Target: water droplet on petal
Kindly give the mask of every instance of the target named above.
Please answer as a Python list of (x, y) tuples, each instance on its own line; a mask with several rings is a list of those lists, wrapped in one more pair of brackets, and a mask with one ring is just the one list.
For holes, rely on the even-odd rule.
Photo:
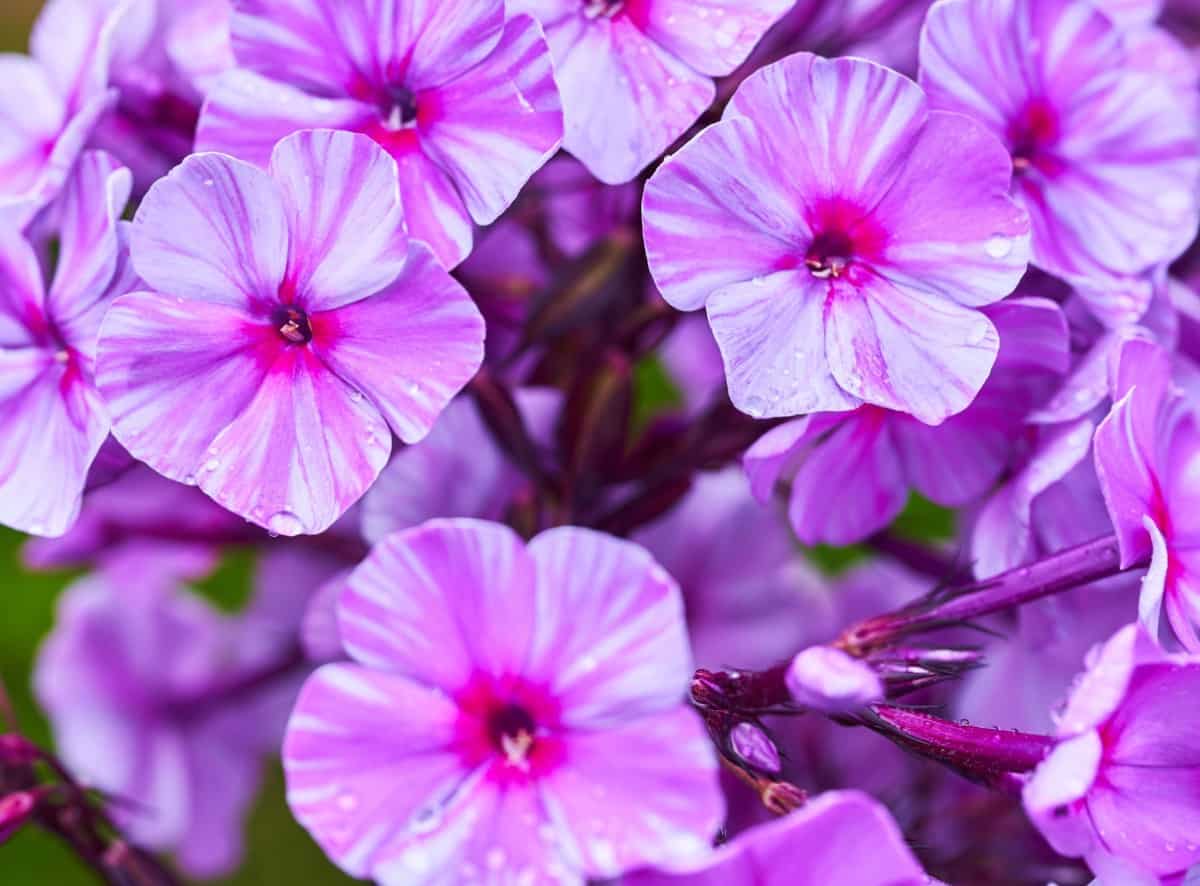
[(341, 811), (349, 813), (354, 811), (358, 806), (358, 799), (352, 792), (346, 791), (338, 795), (335, 801), (336, 805)]
[(304, 528), (300, 519), (294, 514), (285, 510), (276, 513), (267, 520), (267, 527), (271, 533), (287, 536), (293, 536), (301, 534)]
[(216, 471), (219, 467), (220, 464), (218, 460), (214, 458), (209, 460), (205, 465), (205, 469), (210, 472)]
[(214, 187), (215, 185), (214, 180), (210, 178), (203, 181), (203, 185), (206, 187)]
[(494, 870), (498, 870), (504, 866), (506, 861), (506, 855), (503, 849), (499, 847), (494, 847), (487, 852), (485, 860), (488, 867)]
[(994, 235), (985, 242), (985, 250), (990, 257), (997, 259), (1002, 259), (1010, 255), (1013, 249), (1013, 240), (1007, 236), (1001, 235)]

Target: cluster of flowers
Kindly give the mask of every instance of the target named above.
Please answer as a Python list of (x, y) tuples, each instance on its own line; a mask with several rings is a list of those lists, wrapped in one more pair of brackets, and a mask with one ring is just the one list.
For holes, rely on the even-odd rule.
[[(578, 883), (593, 877), (652, 884), (1180, 883), (1200, 861), (1200, 303), (1196, 239), (1200, 213), (1200, 7), (1178, 0), (48, 0), (25, 56), (0, 56), (0, 522), (34, 536), (23, 551), (31, 568), (82, 568), (38, 657), (34, 689), (56, 732), (56, 753), (0, 736), (0, 840), (30, 821), (56, 831), (111, 883), (174, 883), (160, 850), (189, 876), (219, 876), (242, 859), (242, 825), (267, 759), (281, 750), (291, 812), (344, 872), (384, 883)], [(237, 615), (221, 614), (188, 589), (236, 546), (257, 554), (254, 595)], [(890, 529), (914, 494), (957, 514), (955, 539), (918, 543)], [(857, 566), (835, 577), (820, 572), (803, 548), (856, 545)]]

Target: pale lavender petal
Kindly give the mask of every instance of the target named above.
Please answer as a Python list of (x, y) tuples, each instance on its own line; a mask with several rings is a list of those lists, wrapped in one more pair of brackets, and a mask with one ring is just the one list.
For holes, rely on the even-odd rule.
[(982, 126), (951, 114), (932, 112), (917, 138), (909, 142), (902, 170), (872, 214), (890, 232), (880, 262), (889, 281), (897, 287), (937, 293), (959, 304), (976, 307), (989, 304), (1012, 292), (1024, 274), (1029, 260), (1029, 220), (1026, 212), (1009, 197), (1010, 173), (1005, 147)]
[(474, 225), (463, 199), (450, 176), (425, 154), (414, 139), (388, 148), (398, 163), (402, 201), (410, 235), (427, 243), (444, 267), (453, 269), (470, 254), (474, 235)]
[(309, 312), (330, 310), (380, 291), (402, 273), (408, 253), (395, 161), (366, 135), (320, 130), (299, 132), (282, 140), (274, 149), (268, 172), (280, 188), (290, 236), (285, 283)]
[(742, 64), (770, 26), (794, 5), (792, 0), (669, 0), (654, 0), (639, 5), (640, 26), (650, 39), (699, 72), (712, 76), (721, 76), (729, 73)]
[[(345, 648), (355, 660), (373, 668), (394, 671), (428, 685), (456, 691), (466, 686), (475, 667), (497, 676), (522, 672), (535, 626), (535, 568), (519, 537), (505, 526), (472, 520), (434, 520), (417, 529), (392, 535), (376, 546), (369, 557), (352, 573), (338, 603), (339, 628)], [(492, 630), (497, 623), (506, 625), (501, 634)]]
[(826, 437), (815, 444), (794, 475), (789, 506), (789, 518), (798, 538), (806, 544), (846, 545), (860, 541), (887, 526), (902, 510), (908, 498), (908, 489), (888, 426), (888, 415), (881, 410), (867, 407), (852, 414)]
[(841, 387), (828, 366), (825, 328), (828, 318), (824, 295), (825, 282), (802, 271), (782, 271), (748, 281), (719, 288), (708, 300), (708, 316), (724, 362), (730, 398), (736, 407), (754, 418), (789, 416), (811, 412), (842, 411), (852, 409), (863, 402)]
[[(1099, 735), (1093, 730), (1058, 744), (1038, 767), (1024, 788), (1022, 796), (1027, 814), (1043, 835), (1058, 852), (1077, 857), (1090, 852), (1095, 844), (1096, 836), (1093, 827), (1076, 805), (1084, 798), (1100, 770), (1102, 747)], [(1059, 810), (1065, 807), (1069, 811), (1064, 816)]]
[[(386, 423), (372, 403), (328, 370), (312, 350), (283, 345), (267, 365), (252, 399), (209, 443), (202, 461), (190, 467), (201, 489), (226, 508), (278, 535), (318, 534), (329, 528), (364, 494), (386, 463), (392, 446)], [(228, 360), (235, 367), (241, 359)]]
[[(783, 267), (791, 267), (811, 231), (803, 213), (803, 194), (791, 187), (796, 159), (785, 159), (782, 150), (751, 121), (733, 119), (708, 128), (662, 164), (646, 185), (643, 210), (647, 256), (653, 277), (665, 300), (680, 311), (701, 309), (711, 294), (723, 286), (764, 277)], [(773, 173), (781, 168), (789, 170), (784, 177)], [(716, 241), (728, 248), (713, 250)]]
[(60, 331), (71, 333), (71, 343), (91, 351), (103, 315), (99, 303), (122, 293), (110, 291), (109, 285), (124, 259), (122, 252), (125, 246), (118, 230), (119, 219), (129, 198), (132, 185), (131, 174), (110, 154), (90, 150), (82, 155), (62, 195), (60, 229), (60, 252), (53, 282), (47, 297), (47, 307)]
[(1151, 540), (1143, 525), (1143, 516), (1151, 514), (1159, 495), (1154, 470), (1149, 462), (1150, 454), (1145, 450), (1143, 441), (1153, 438), (1153, 430), (1139, 428), (1137, 399), (1151, 394), (1136, 387), (1113, 406), (1112, 412), (1098, 426), (1095, 436), (1095, 466), (1110, 516), (1113, 520), (1121, 547), (1122, 562), (1128, 566), (1151, 554)]
[(264, 168), (268, 166), (274, 146), (282, 139), (298, 130), (314, 128), (347, 129), (357, 130), (378, 114), (374, 107), (361, 101), (344, 97), (314, 97), (291, 85), (266, 78), (247, 70), (235, 69), (224, 74), (212, 89), (203, 108), (196, 135), (196, 150), (223, 152)]
[(550, 57), (540, 26), (529, 16), (517, 16), (506, 25), (503, 37), (493, 53), (461, 78), (421, 94), (422, 107), (438, 108), (420, 118), (421, 148), (453, 179), (469, 212), (479, 225), (491, 224), (513, 201), (530, 176), (542, 166), (557, 149), (562, 137), (562, 115)]
[(385, 290), (312, 318), (325, 333), (312, 341), (313, 352), (344, 382), (372, 402), (401, 440), (414, 444), (428, 433), (440, 413), (477, 371), (484, 357), (484, 321), (466, 291), (443, 269), (423, 242), (411, 241), (404, 268)]
[(67, 113), (64, 99), (56, 90), (46, 70), (33, 59), (12, 54), (0, 55), (0, 80), (6, 84), (0, 92), (0, 199), (7, 202), (24, 197), (38, 185)]
[(561, 527), (541, 533), (528, 546), (536, 568), (538, 620), (525, 675), (548, 682), (562, 706), (562, 722), (572, 728), (595, 730), (627, 722), (631, 718), (670, 709), (683, 695), (692, 669), (684, 621), (682, 596), (675, 582), (641, 546), (577, 527)]
[(208, 450), (218, 433), (246, 409), (266, 375), (276, 343), (267, 336), (282, 342), (270, 327), (258, 327), (244, 313), (228, 306), (140, 292), (117, 298), (102, 324), (95, 379), (113, 418), (113, 433), (131, 454), (173, 480), (197, 482), (199, 471), (211, 458)]
[(139, 276), (156, 290), (196, 302), (205, 302), (243, 309), (265, 299), (274, 299), (283, 280), (288, 253), (287, 222), (278, 186), (261, 170), (225, 155), (196, 153), (152, 187), (141, 204), (134, 221), (131, 246), (134, 266)]
[(40, 335), (45, 323), (45, 293), (41, 267), (37, 253), (20, 231), (14, 229), (0, 230), (0, 348), (17, 348), (40, 345)]
[[(724, 802), (717, 780), (717, 761), (700, 719), (689, 709), (679, 708), (633, 719), (603, 731), (570, 733), (566, 738), (566, 754), (571, 763), (545, 776), (539, 784), (550, 819), (573, 837), (573, 848), (582, 857), (584, 870), (592, 877), (610, 877), (644, 864), (677, 866), (697, 861), (708, 853), (711, 840), (724, 816)], [(597, 803), (597, 791), (602, 792), (603, 802)], [(621, 749), (637, 749), (633, 754)]]
[(412, 833), (430, 829), (440, 806), (457, 790), (469, 773), (452, 747), (458, 709), (444, 693), (413, 682), (402, 675), (369, 670), (354, 664), (329, 664), (316, 671), (304, 686), (290, 720), (283, 748), (283, 765), (287, 777), (288, 803), (294, 815), (338, 865), (355, 876), (366, 877)]
[(833, 377), (847, 394), (895, 410), (905, 412), (928, 424), (937, 424), (968, 407), (988, 377), (999, 349), (998, 334), (988, 317), (917, 288), (901, 288), (878, 276), (858, 292), (848, 287), (832, 294), (826, 317), (825, 341)]
[(78, 515), (89, 466), (108, 433), (108, 423), (102, 403), (80, 365), (78, 356), (64, 353), (61, 361), (54, 351), (28, 348), (16, 350), (0, 349), (0, 517), (0, 522), (32, 534), (58, 537), (67, 531)]
[[(923, 872), (895, 820), (883, 805), (866, 794), (855, 791), (828, 791), (808, 801), (798, 810), (745, 832), (699, 863), (677, 872), (645, 870), (633, 873), (624, 880), (631, 886), (817, 886), (924, 886), (935, 882)], [(871, 846), (871, 852), (863, 852), (863, 846)]]
[[(561, 92), (565, 127), (563, 146), (606, 184), (619, 184), (629, 181), (686, 130), (712, 102), (716, 91), (711, 80), (683, 63), (641, 32), (626, 15), (592, 20), (578, 13), (554, 23), (543, 22), (555, 65), (555, 76)], [(598, 93), (596, 84), (605, 84)]]

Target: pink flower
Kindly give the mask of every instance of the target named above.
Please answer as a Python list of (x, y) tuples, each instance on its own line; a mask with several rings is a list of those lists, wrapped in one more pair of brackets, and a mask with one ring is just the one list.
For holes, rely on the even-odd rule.
[(98, 334), (103, 314), (115, 296), (127, 291), (137, 282), (129, 268), (123, 223), (118, 221), (130, 193), (130, 173), (104, 152), (87, 152), (82, 156), (53, 211), (61, 249), (52, 282), (47, 288), (36, 248), (20, 233), (20, 225), (0, 224), (0, 522), (36, 535), (62, 536), (77, 518), (89, 469), (110, 429), (93, 377)]
[(1057, 744), (1033, 774), (1024, 791), (1024, 806), (1035, 824), (1059, 854), (1084, 858), (1103, 883), (1155, 884), (1200, 862), (1200, 706), (1194, 703), (1200, 688), (1200, 658), (1165, 654), (1139, 626), (1124, 627), (1093, 655), (1059, 719)]
[(1131, 566), (1150, 558), (1152, 564), (1142, 586), (1139, 608), (1140, 619), (1153, 636), (1157, 636), (1163, 609), (1176, 637), (1189, 651), (1200, 651), (1200, 542), (1200, 420), (1194, 403), (1171, 385), (1171, 372), (1166, 353), (1148, 341), (1125, 341), (1118, 361), (1116, 386), (1119, 400), (1097, 430), (1095, 438), (1095, 464), (1107, 506), (1120, 542), (1123, 565)]
[(808, 886), (925, 886), (931, 882), (905, 842), (903, 834), (886, 808), (868, 795), (857, 791), (834, 791), (820, 795), (797, 810), (770, 823), (753, 828), (719, 850), (703, 864), (677, 873), (640, 871), (625, 879), (628, 886)]
[(922, 40), (920, 80), (935, 107), (971, 114), (1004, 141), (1010, 152), (1015, 172), (1013, 194), (1031, 216), (1033, 263), (1056, 275), (1105, 285), (1111, 278), (1144, 273), (1182, 253), (1194, 235), (1200, 208), (1196, 195), (1200, 181), (1200, 126), (1193, 113), (1179, 111), (1186, 103), (1169, 74), (1138, 68), (1120, 28), (1084, 0), (941, 0), (929, 12)]
[(851, 410), (865, 402), (910, 414), (934, 425), (967, 407), (987, 379), (998, 350), (997, 330), (977, 308), (1002, 298), (1015, 287), (1026, 266), (1028, 219), (1009, 197), (1010, 163), (997, 139), (962, 116), (929, 110), (922, 90), (902, 76), (862, 59), (824, 60), (802, 53), (756, 72), (738, 89), (723, 118), (662, 165), (647, 185), (644, 203), (645, 233), (650, 268), (665, 299), (680, 310), (706, 309), (725, 364), (731, 401), (755, 418)]
[(555, 76), (561, 90), (565, 129), (563, 145), (603, 182), (617, 185), (632, 179), (689, 128), (716, 97), (712, 77), (730, 73), (743, 62), (768, 28), (793, 5), (785, 0), (510, 0), (511, 9), (532, 14), (541, 21), (554, 58)]
[(642, 864), (681, 864), (704, 855), (723, 814), (713, 751), (697, 716), (681, 703), (691, 672), (679, 591), (668, 575), (638, 546), (583, 529), (559, 528), (538, 535), (527, 547), (509, 528), (458, 518), (438, 521), (387, 538), (352, 575), (337, 604), (342, 639), (353, 663), (324, 665), (305, 684), (288, 728), (283, 754), (291, 809), (336, 863), (353, 875), (392, 885), (472, 879), (579, 882), (584, 876), (608, 877)]
[(133, 263), (149, 288), (116, 301), (104, 322), (97, 377), (113, 416), (114, 434), (133, 455), (172, 479), (195, 484), (225, 507), (279, 535), (323, 532), (362, 495), (388, 460), (393, 430), (406, 443), (423, 438), (447, 403), (478, 369), (483, 353), (483, 321), (464, 290), (443, 271), (425, 245), (406, 240), (394, 161), (367, 137), (343, 132), (309, 131), (286, 138), (274, 151), (268, 173), (221, 154), (194, 155), (152, 188), (138, 211), (132, 237)]
[[(1044, 298), (1009, 299), (984, 311), (998, 327), (1002, 344), (994, 371), (974, 403), (939, 426), (928, 426), (905, 414), (865, 405), (849, 413), (820, 413), (792, 421), (768, 432), (746, 452), (745, 467), (759, 499), (769, 501), (780, 476), (787, 472), (791, 480), (789, 515), (798, 538), (807, 544), (845, 544), (857, 542), (886, 527), (901, 513), (912, 488), (944, 507), (960, 507), (984, 495), (1012, 460), (1015, 440), (1029, 410), (1067, 368), (1069, 358), (1066, 323), (1058, 306)], [(834, 509), (828, 504), (836, 498), (840, 504)]]
[(275, 141), (296, 130), (320, 126), (368, 133), (396, 159), (410, 234), (426, 242), (446, 267), (457, 265), (471, 250), (473, 222), (488, 225), (505, 210), (531, 175), (557, 150), (562, 134), (562, 118), (550, 57), (539, 25), (526, 15), (506, 20), (503, 0), (446, 0), (416, 3), (393, 0), (251, 0), (240, 4), (233, 20), (233, 47), (240, 67), (219, 82), (204, 109), (197, 137), (198, 148), (221, 151), (266, 167)]
[(18, 222), (27, 221), (38, 209), (55, 196), (64, 183), (100, 117), (115, 101), (118, 94), (107, 86), (114, 31), (129, 10), (132, 0), (100, 3), (93, 0), (50, 0), (41, 12), (30, 38), (31, 55), (0, 54), (0, 205), (17, 204)]

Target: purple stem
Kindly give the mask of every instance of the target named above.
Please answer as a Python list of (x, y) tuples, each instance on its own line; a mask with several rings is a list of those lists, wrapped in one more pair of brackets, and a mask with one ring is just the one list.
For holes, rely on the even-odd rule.
[[(916, 603), (895, 612), (874, 617), (856, 625), (844, 632), (837, 645), (854, 655), (862, 656), (874, 649), (891, 644), (900, 637), (968, 621), (1023, 605), (1034, 600), (1078, 587), (1126, 571), (1122, 566), (1118, 541), (1115, 536), (1105, 536), (1068, 549), (985, 580), (946, 591), (935, 591)], [(1127, 568), (1140, 568), (1141, 563)]]

